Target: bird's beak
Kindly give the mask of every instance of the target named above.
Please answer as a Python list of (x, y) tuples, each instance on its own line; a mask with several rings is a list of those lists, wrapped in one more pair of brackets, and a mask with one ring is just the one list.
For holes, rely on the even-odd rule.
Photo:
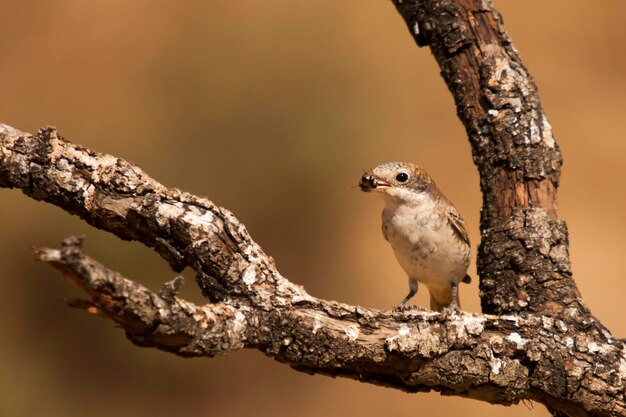
[(376, 191), (383, 191), (383, 190), (391, 187), (391, 184), (388, 183), (375, 176), (370, 174), (362, 175), (359, 185), (360, 189), (365, 192)]

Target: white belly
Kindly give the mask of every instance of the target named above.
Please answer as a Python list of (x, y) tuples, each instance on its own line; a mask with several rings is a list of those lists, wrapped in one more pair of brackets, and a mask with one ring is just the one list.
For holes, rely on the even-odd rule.
[(469, 246), (458, 237), (445, 216), (439, 214), (433, 207), (434, 202), (426, 202), (420, 206), (388, 205), (383, 212), (383, 227), (388, 240), (392, 247), (398, 261), (407, 274), (430, 288), (448, 288), (452, 282), (460, 282), (465, 275), (469, 265)]

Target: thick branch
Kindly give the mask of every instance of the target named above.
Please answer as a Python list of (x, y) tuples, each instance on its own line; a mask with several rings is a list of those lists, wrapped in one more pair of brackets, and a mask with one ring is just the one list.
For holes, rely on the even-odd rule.
[(42, 129), (35, 137), (0, 124), (0, 186), (21, 188), (27, 195), (53, 203), (80, 216), (93, 225), (127, 239), (136, 239), (154, 248), (177, 269), (188, 265), (198, 273), (197, 281), (213, 304), (199, 308), (174, 297), (176, 284), (170, 284), (157, 295), (107, 269), (82, 254), (76, 241), (68, 240), (62, 250), (40, 249), (39, 256), (78, 284), (91, 298), (88, 310), (101, 312), (121, 325), (132, 342), (188, 356), (211, 356), (244, 347), (257, 348), (278, 360), (306, 372), (348, 377), (413, 392), (433, 390), (507, 405), (525, 398), (550, 404), (573, 415), (584, 415), (584, 410), (606, 415), (624, 412), (623, 392), (626, 367), (622, 344), (592, 318), (572, 309), (561, 318), (509, 316), (445, 315), (426, 311), (384, 312), (315, 299), (277, 273), (271, 258), (264, 254), (233, 215), (203, 198), (163, 187), (131, 163), (63, 141), (53, 128)]
[[(236, 307), (233, 302), (196, 306), (177, 298), (169, 283), (158, 295), (112, 271), (81, 253), (79, 238), (65, 240), (62, 250), (38, 249), (39, 259), (52, 265), (91, 296), (90, 311), (99, 312), (122, 326), (133, 343), (153, 347), (185, 356), (213, 356), (245, 347), (259, 349), (274, 358), (304, 372), (341, 376), (413, 392), (433, 390), (501, 404), (513, 404), (522, 399), (534, 399), (548, 404), (557, 403), (572, 415), (583, 415), (575, 401), (565, 402), (559, 399), (566, 388), (576, 392), (576, 399), (598, 401), (596, 412), (607, 405), (600, 402), (621, 395), (622, 379), (626, 377), (624, 370), (617, 373), (603, 366), (615, 363), (626, 369), (622, 343), (602, 334), (569, 329), (565, 321), (537, 317), (460, 315), (448, 316), (426, 311), (384, 312), (310, 298), (302, 290), (296, 299), (275, 300), (273, 304), (264, 308)], [(553, 373), (555, 362), (576, 369), (566, 382)], [(615, 412), (624, 411), (624, 401), (616, 401), (610, 405)]]
[(479, 169), (483, 199), (481, 226), (482, 239), (479, 252), (478, 265), (483, 311), (498, 314), (526, 311), (557, 315), (569, 308), (585, 310), (574, 282), (571, 277), (566, 224), (558, 220), (556, 194), (562, 161), (559, 149), (552, 135), (552, 129), (542, 109), (537, 89), (504, 28), (502, 19), (489, 0), (393, 0), (418, 44), (429, 45), (442, 70), (442, 75), (455, 100), (458, 114), (466, 129), (472, 148), (475, 163)]

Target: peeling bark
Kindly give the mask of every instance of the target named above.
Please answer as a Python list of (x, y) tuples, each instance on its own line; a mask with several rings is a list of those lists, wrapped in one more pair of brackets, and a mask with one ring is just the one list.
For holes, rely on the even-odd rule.
[(585, 308), (571, 276), (566, 225), (557, 216), (556, 195), (562, 159), (533, 82), (506, 33), (499, 15), (488, 0), (393, 0), (419, 45), (429, 45), (442, 70), (442, 75), (456, 101), (457, 112), (468, 133), (484, 196), (481, 224), (482, 241), (478, 257), (483, 315), (451, 312), (439, 313), (423, 310), (381, 311), (316, 299), (280, 275), (274, 263), (250, 237), (245, 227), (228, 211), (199, 196), (163, 186), (129, 162), (67, 142), (50, 126), (33, 135), (0, 124), (0, 187), (21, 189), (27, 196), (56, 205), (95, 226), (127, 240), (137, 240), (160, 254), (176, 272), (190, 266), (209, 304), (200, 307), (176, 297), (183, 280), (177, 277), (156, 294), (85, 256), (78, 238), (67, 238), (61, 249), (37, 248), (38, 259), (51, 265), (81, 288), (90, 299), (73, 301), (73, 305), (117, 322), (132, 342), (185, 356), (212, 356), (252, 347), (303, 372), (345, 377), (411, 392), (433, 391), (507, 405), (526, 400), (541, 402), (554, 412), (573, 416), (626, 414), (626, 348)]

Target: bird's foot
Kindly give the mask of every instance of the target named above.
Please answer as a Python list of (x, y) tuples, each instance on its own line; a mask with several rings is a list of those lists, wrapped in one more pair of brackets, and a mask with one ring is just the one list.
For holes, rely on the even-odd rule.
[(392, 309), (393, 312), (418, 311), (424, 311), (424, 308), (420, 306), (414, 305), (409, 305), (400, 303), (400, 304), (395, 305)]
[(463, 312), (457, 303), (453, 303), (448, 306), (444, 308), (443, 307), (442, 313), (446, 316), (459, 315)]
[(411, 308), (411, 306), (407, 306), (405, 303), (401, 303), (394, 306), (393, 305), (392, 311), (395, 312), (403, 312)]

